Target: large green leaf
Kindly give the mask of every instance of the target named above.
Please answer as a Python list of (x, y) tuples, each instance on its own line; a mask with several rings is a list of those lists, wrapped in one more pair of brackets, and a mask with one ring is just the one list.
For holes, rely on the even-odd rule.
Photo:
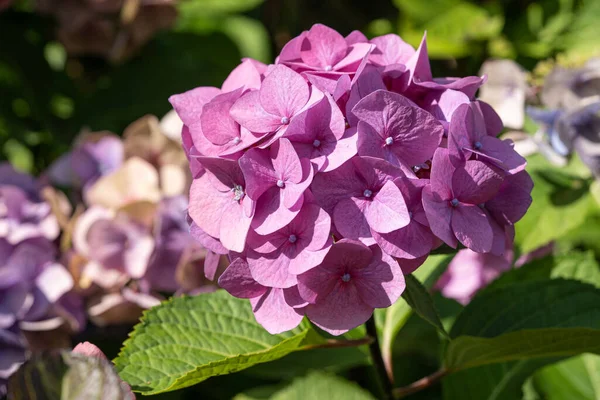
[[(305, 322), (293, 330), (272, 336), (256, 322), (248, 301), (230, 296), (227, 292), (221, 290), (193, 297), (174, 298), (146, 312), (125, 344), (115, 363), (122, 378), (129, 382), (134, 390), (146, 394), (151, 394), (174, 390), (198, 383), (212, 376), (227, 374), (242, 370), (257, 364), (278, 359), (307, 344), (307, 334), (311, 328)], [(310, 334), (310, 341), (319, 341), (318, 335)]]
[(543, 399), (552, 400), (568, 400), (572, 399), (585, 400), (595, 400), (600, 399), (600, 356), (592, 354), (584, 354), (542, 369), (533, 376), (533, 384), (537, 392), (541, 395)]
[[(381, 333), (381, 344), (383, 357), (389, 364), (391, 361), (391, 356), (394, 339), (400, 330), (408, 320), (412, 313), (412, 309), (404, 299), (401, 298), (395, 303), (387, 309), (376, 310), (376, 319), (378, 326), (382, 326)], [(421, 282), (425, 288), (431, 289), (445, 270), (452, 259), (454, 255), (440, 254), (442, 255), (433, 255), (429, 256), (425, 263), (414, 272), (414, 276)]]
[(509, 333), (492, 338), (486, 338), (467, 336), (461, 336), (452, 341), (448, 346), (445, 357), (446, 367), (451, 370), (466, 369), (483, 365), (534, 358), (557, 357), (563, 357), (575, 355), (587, 352), (600, 353), (600, 320), (595, 325), (598, 329), (580, 328), (559, 328), (527, 329)]
[(108, 360), (73, 353), (63, 352), (37, 354), (20, 367), (18, 371), (10, 377), (8, 388), (8, 400), (36, 399), (59, 400), (77, 400), (100, 399), (131, 400), (131, 393), (114, 370)]
[(307, 399), (316, 400), (374, 400), (374, 397), (355, 383), (347, 381), (339, 377), (319, 372), (313, 372), (307, 376), (294, 380), (292, 384), (286, 388), (278, 392), (269, 399), (274, 400), (303, 400)]
[[(476, 297), (467, 308), (478, 307), (485, 307), (481, 314), (487, 313), (487, 320), (491, 321), (500, 308), (520, 310), (522, 300), (526, 305), (530, 301), (530, 297), (510, 299), (511, 295), (522, 296), (535, 281), (547, 282), (548, 278), (557, 276), (582, 279), (590, 284), (599, 285), (593, 273), (580, 273), (598, 267), (589, 252), (583, 253), (578, 252), (555, 257), (549, 256), (508, 272), (504, 274)], [(540, 368), (558, 361), (564, 357), (525, 359), (476, 367), (454, 373), (443, 380), (444, 399), (479, 400), (521, 399), (521, 388), (524, 381)], [(561, 302), (562, 298), (553, 298), (550, 293), (547, 304), (536, 303), (529, 311), (534, 317), (534, 325), (528, 325), (529, 328), (543, 326), (539, 318), (544, 314), (552, 313), (555, 308), (551, 302)], [(465, 325), (461, 329), (465, 334), (491, 337), (502, 333), (502, 322), (492, 325), (496, 328), (479, 331), (477, 323)], [(583, 296), (574, 298), (566, 292), (560, 292), (565, 295), (564, 301), (573, 306), (573, 310), (587, 309), (587, 307), (575, 305)], [(562, 308), (561, 312), (565, 320), (576, 314)], [(500, 298), (496, 297), (502, 292), (504, 287), (510, 293)], [(514, 293), (513, 285), (522, 286), (520, 290)], [(511, 311), (499, 318), (510, 318)], [(481, 301), (489, 297), (491, 292), (494, 296), (489, 301)], [(494, 307), (488, 307), (495, 301), (501, 302)], [(548, 321), (548, 326), (552, 326), (553, 321)], [(528, 318), (524, 314), (518, 318)], [(520, 303), (513, 305), (514, 300)], [(534, 281), (528, 285), (526, 281)], [(590, 286), (582, 285), (590, 290)], [(595, 319), (591, 315), (590, 322)], [(532, 294), (533, 298), (540, 295)], [(482, 319), (479, 324), (485, 323)], [(458, 318), (464, 319), (464, 315)], [(508, 321), (504, 325), (509, 326)]]
[(527, 329), (556, 328), (600, 328), (600, 290), (591, 285), (572, 280), (558, 279), (518, 283), (487, 291), (474, 298), (458, 317), (451, 330), (450, 335), (453, 339), (462, 336), (473, 336), (487, 338), (492, 338), (507, 333)]
[(445, 336), (449, 336), (445, 330), (433, 300), (426, 288), (421, 284), (417, 278), (410, 274), (405, 276), (406, 288), (402, 296), (402, 297), (417, 314), (436, 328), (441, 333)]
[(457, 319), (451, 331), (451, 335), (454, 339), (447, 348), (445, 356), (445, 366), (451, 370), (460, 370), (482, 365), (533, 358), (563, 357), (588, 352), (600, 352), (600, 290), (590, 285), (570, 280), (556, 279), (521, 283), (492, 290), (476, 298), (468, 305)]

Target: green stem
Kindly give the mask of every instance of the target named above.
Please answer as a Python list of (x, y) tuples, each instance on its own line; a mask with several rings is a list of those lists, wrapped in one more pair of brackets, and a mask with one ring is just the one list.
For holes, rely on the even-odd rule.
[(378, 376), (381, 387), (383, 391), (383, 400), (393, 400), (393, 388), (392, 383), (387, 374), (385, 364), (381, 352), (381, 348), (379, 344), (378, 336), (374, 314), (366, 323), (366, 329), (367, 333), (373, 340), (369, 346), (372, 361)]

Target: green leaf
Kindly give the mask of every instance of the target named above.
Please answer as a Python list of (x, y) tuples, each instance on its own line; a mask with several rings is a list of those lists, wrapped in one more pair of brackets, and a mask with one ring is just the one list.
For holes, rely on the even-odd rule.
[(265, 1), (263, 0), (188, 0), (184, 1), (181, 1), (178, 6), (179, 13), (187, 17), (194, 16), (201, 17), (209, 15), (216, 15), (240, 13), (254, 9), (259, 5)]
[[(444, 399), (479, 400), (496, 400), (521, 398), (522, 383), (541, 367), (551, 364), (562, 359), (563, 357), (527, 359), (472, 368), (454, 373), (443, 380)], [(522, 267), (505, 273), (479, 294), (479, 296), (487, 296), (488, 292), (493, 291), (528, 281), (544, 281), (558, 273), (553, 272), (556, 267), (562, 277), (582, 276), (577, 272), (586, 264), (588, 268), (592, 268), (596, 265), (590, 253), (576, 252), (556, 257), (549, 256), (534, 261)], [(596, 284), (594, 279), (586, 279), (587, 283)], [(489, 315), (494, 315), (495, 310), (491, 310)], [(470, 331), (470, 335), (476, 332)]]
[(467, 336), (461, 336), (453, 340), (448, 346), (445, 357), (446, 367), (451, 370), (459, 370), (484, 365), (525, 359), (551, 357), (562, 357), (575, 355), (587, 352), (600, 353), (600, 329), (576, 328), (545, 328), (543, 329), (527, 329), (509, 333), (492, 338), (486, 338)]
[(120, 379), (109, 361), (102, 359), (64, 351), (53, 353), (40, 353), (36, 354), (20, 367), (18, 371), (10, 377), (8, 388), (8, 400), (32, 399), (65, 400), (110, 399), (130, 399), (131, 394), (126, 386)]
[[(383, 359), (391, 363), (391, 358), (393, 343), (396, 336), (400, 330), (408, 320), (412, 313), (412, 309), (404, 299), (400, 298), (396, 303), (386, 309), (376, 310), (376, 318), (377, 325), (382, 327), (381, 334), (381, 343)], [(425, 263), (414, 272), (414, 276), (420, 280), (425, 288), (431, 289), (445, 270), (452, 259), (454, 255), (440, 254), (442, 255), (433, 255), (429, 256)]]
[(319, 372), (313, 372), (307, 376), (294, 380), (291, 385), (272, 396), (269, 400), (303, 400), (307, 399), (316, 400), (374, 400), (374, 397), (355, 383), (347, 381), (339, 377)]
[(533, 377), (532, 381), (536, 390), (544, 399), (551, 400), (568, 400), (572, 399), (585, 400), (595, 400), (600, 399), (600, 356), (589, 354), (584, 354), (544, 368), (536, 373)]
[(531, 358), (556, 357), (573, 355), (585, 352), (598, 352), (600, 348), (600, 290), (591, 285), (571, 280), (555, 279), (515, 284), (487, 291), (474, 298), (458, 317), (451, 331), (452, 342), (448, 345), (445, 357), (445, 365), (452, 370), (467, 369), (475, 366)]
[(457, 399), (464, 400), (505, 400), (520, 399), (522, 396), (522, 385), (537, 369), (557, 360), (553, 358), (551, 359), (541, 359), (523, 360), (505, 363), (487, 365), (466, 370), (459, 371), (448, 376), (443, 380), (443, 389), (444, 399), (449, 400)]
[(270, 334), (256, 322), (249, 301), (233, 297), (223, 290), (194, 297), (174, 298), (146, 312), (125, 344), (115, 363), (122, 378), (129, 382), (134, 390), (146, 394), (152, 394), (179, 389), (198, 383), (212, 376), (227, 374), (242, 370), (257, 364), (276, 360), (320, 339), (315, 335), (311, 335), (311, 342), (305, 340), (311, 328), (306, 321), (293, 330), (275, 335)]
[(225, 19), (220, 26), (220, 30), (235, 42), (239, 49), (242, 57), (249, 57), (267, 63), (271, 62), (270, 42), (268, 33), (265, 27), (260, 21), (242, 16), (232, 16)]
[(572, 173), (568, 174), (563, 171), (566, 170), (572, 172), (572, 168), (562, 170), (553, 167), (537, 155), (528, 159), (528, 170), (534, 181), (534, 187), (532, 193), (533, 202), (525, 217), (516, 224), (516, 235), (515, 242), (523, 253), (527, 253), (552, 241), (558, 239), (585, 222), (591, 210), (597, 209), (589, 192), (589, 180), (584, 177)]
[(441, 333), (445, 336), (448, 337), (432, 298), (426, 288), (411, 274), (405, 276), (406, 288), (402, 295), (402, 297), (408, 304), (419, 316), (432, 325)]

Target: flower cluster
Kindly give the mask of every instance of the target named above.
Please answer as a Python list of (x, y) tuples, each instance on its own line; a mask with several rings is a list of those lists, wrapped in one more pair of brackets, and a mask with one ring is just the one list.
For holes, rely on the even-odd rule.
[[(73, 292), (74, 284), (72, 277), (64, 265), (60, 262), (54, 240), (58, 237), (60, 229), (57, 219), (52, 212), (50, 203), (44, 199), (53, 192), (45, 190), (30, 176), (16, 171), (8, 164), (1, 164), (0, 169), (0, 361), (0, 397), (4, 393), (6, 380), (25, 359), (26, 338), (34, 348), (54, 340), (61, 344), (67, 334), (81, 330), (84, 322), (81, 299)], [(52, 332), (54, 339), (45, 338), (41, 343), (36, 342), (36, 332)], [(62, 203), (63, 208), (68, 208), (68, 203)], [(58, 203), (61, 199), (56, 197)]]
[[(190, 234), (186, 213), (190, 180), (187, 160), (180, 144), (165, 136), (163, 127), (155, 117), (147, 116), (131, 124), (121, 137), (107, 132), (84, 133), (77, 139), (72, 151), (60, 158), (38, 179), (16, 171), (8, 164), (0, 164), (0, 398), (6, 380), (25, 359), (27, 352), (56, 347), (70, 347), (70, 336), (85, 328), (87, 320), (98, 326), (136, 322), (143, 310), (159, 303), (164, 294), (175, 293), (193, 294), (215, 289), (213, 282), (219, 271), (220, 256), (200, 245)], [(54, 189), (53, 185), (66, 189), (68, 196)]]
[(181, 292), (194, 293), (215, 288), (208, 282), (215, 278), (220, 256), (203, 247), (191, 237), (186, 216), (190, 178), (185, 155), (180, 144), (166, 137), (156, 116), (146, 116), (131, 124), (123, 134), (123, 139), (107, 132), (82, 134), (73, 150), (62, 157), (49, 169), (48, 178), (54, 183), (74, 188), (73, 194), (83, 202), (86, 209), (74, 218), (70, 234), (72, 245), (68, 255), (70, 269), (78, 275), (76, 284), (87, 298), (87, 313), (91, 320), (98, 325), (137, 321), (141, 311), (159, 303), (163, 296), (159, 294)]
[(346, 37), (319, 23), (289, 42), (272, 66), (246, 58), (227, 78), (221, 88), (201, 87), (171, 97), (171, 103), (184, 123), (182, 137), (193, 175), (189, 211), (193, 233), (206, 248), (229, 256), (231, 263), (218, 282), (234, 296), (250, 299), (257, 320), (272, 334), (294, 328), (305, 315), (314, 323), (331, 334), (340, 334), (365, 322), (375, 309), (391, 306), (405, 289), (403, 276), (422, 264), (432, 250), (444, 243), (455, 248), (459, 243), (479, 253), (501, 254), (512, 243), (515, 224), (529, 207), (532, 181), (524, 169), (526, 161), (513, 150), (512, 142), (496, 138), (503, 128), (501, 121), (489, 105), (473, 98), (486, 77), (432, 78), (425, 37), (417, 50), (392, 34), (369, 40), (356, 30)]
[(171, 27), (175, 22), (177, 15), (174, 0), (140, 0), (36, 0), (36, 7), (39, 12), (54, 16), (58, 23), (57, 36), (70, 55), (80, 56), (82, 55), (103, 57), (113, 61), (120, 61), (130, 56), (153, 37), (159, 31)]

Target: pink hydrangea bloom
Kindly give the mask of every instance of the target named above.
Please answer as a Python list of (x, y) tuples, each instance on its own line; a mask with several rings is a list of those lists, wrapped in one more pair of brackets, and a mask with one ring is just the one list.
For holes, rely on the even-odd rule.
[(298, 276), (298, 289), (301, 297), (310, 303), (306, 308), (306, 314), (315, 324), (334, 335), (339, 335), (364, 323), (372, 315), (374, 308), (390, 307), (399, 297), (405, 288), (404, 278), (396, 261), (376, 246), (370, 248), (359, 242), (343, 239), (334, 244), (320, 266)]
[(376, 307), (388, 307), (404, 290), (402, 275), (412, 272), (426, 260), (431, 250), (445, 242), (455, 248), (459, 241), (474, 251), (499, 255), (512, 245), (515, 223), (529, 207), (532, 184), (521, 158), (509, 143), (496, 139), (503, 125), (490, 106), (474, 98), (477, 89), (486, 82), (484, 77), (438, 78), (432, 76), (425, 37), (416, 51), (395, 34), (369, 39), (356, 30), (346, 37), (319, 23), (286, 44), (274, 65), (265, 65), (246, 58), (230, 75), (220, 88), (199, 88), (170, 98), (183, 123), (182, 140), (194, 175), (189, 208), (192, 235), (213, 255), (227, 254), (232, 263), (218, 282), (234, 296), (251, 299), (257, 320), (271, 332), (280, 332), (298, 326), (303, 314), (327, 331), (339, 334), (364, 322)]
[(458, 240), (467, 247), (478, 252), (487, 252), (491, 251), (494, 239), (494, 234), (491, 222), (491, 218), (480, 205), (493, 198), (498, 192), (503, 180), (502, 174), (497, 170), (480, 161), (472, 160), (466, 161), (462, 167), (456, 168), (451, 164), (448, 150), (440, 148), (436, 152), (433, 159), (430, 184), (423, 189), (423, 205), (432, 231), (437, 236), (452, 247), (456, 247)]

